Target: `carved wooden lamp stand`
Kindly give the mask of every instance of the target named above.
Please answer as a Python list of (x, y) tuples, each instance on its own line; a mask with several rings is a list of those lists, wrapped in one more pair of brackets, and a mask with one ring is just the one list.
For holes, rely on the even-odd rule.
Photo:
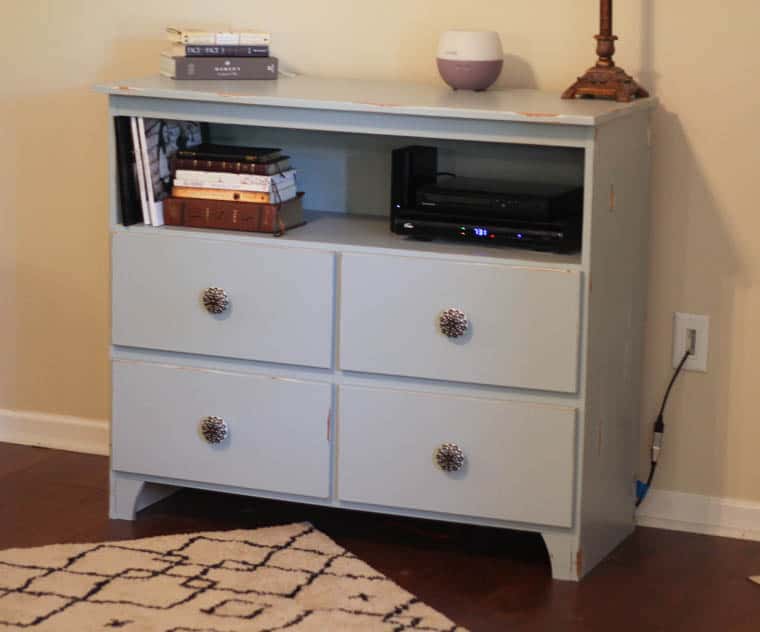
[(596, 35), (598, 59), (595, 66), (591, 68), (570, 87), (563, 93), (562, 98), (568, 99), (578, 97), (594, 97), (608, 99), (614, 99), (621, 102), (628, 102), (635, 98), (649, 97), (648, 92), (638, 85), (622, 68), (615, 66), (613, 58), (617, 36), (612, 34), (612, 0), (600, 0), (600, 33)]

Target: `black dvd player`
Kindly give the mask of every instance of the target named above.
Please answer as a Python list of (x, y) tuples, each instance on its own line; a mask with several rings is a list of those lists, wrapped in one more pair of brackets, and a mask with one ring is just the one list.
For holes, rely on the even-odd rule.
[(463, 178), (437, 172), (437, 151), (434, 147), (412, 146), (394, 150), (392, 158), (392, 175), (390, 225), (392, 232), (421, 239), (445, 239), (461, 241), (476, 241), (494, 244), (571, 253), (581, 247), (583, 192), (580, 186), (551, 183)]
[(476, 242), (558, 252), (572, 252), (580, 249), (580, 223), (564, 221), (550, 222), (536, 222), (516, 220), (502, 223), (477, 224), (443, 221), (439, 218), (429, 219), (418, 217), (413, 218), (398, 216), (393, 219), (392, 232), (426, 240), (439, 239), (459, 241)]
[(477, 179), (445, 176), (443, 181), (419, 186), (416, 191), (416, 207), (425, 210), (436, 210), (448, 215), (459, 213), (487, 212), (500, 219), (516, 219), (530, 221), (549, 221), (566, 218), (571, 215), (580, 213), (582, 205), (582, 191), (579, 187), (550, 183)]

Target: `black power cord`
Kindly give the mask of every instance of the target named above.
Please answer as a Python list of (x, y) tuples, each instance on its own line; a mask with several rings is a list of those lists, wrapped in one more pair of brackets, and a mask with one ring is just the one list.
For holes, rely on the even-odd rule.
[(661, 447), (665, 428), (664, 421), (664, 411), (672, 388), (686, 361), (691, 353), (691, 349), (687, 348), (667, 387), (658, 415), (654, 423), (651, 456), (650, 470), (646, 483), (639, 482), (637, 492), (637, 499), (635, 505), (637, 507), (642, 503), (651, 485), (655, 472)]

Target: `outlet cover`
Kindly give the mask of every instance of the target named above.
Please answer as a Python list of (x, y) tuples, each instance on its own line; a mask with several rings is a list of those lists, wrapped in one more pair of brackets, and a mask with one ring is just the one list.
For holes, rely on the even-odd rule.
[(679, 365), (689, 344), (689, 331), (693, 330), (696, 336), (695, 341), (695, 353), (688, 358), (684, 365), (684, 370), (707, 372), (709, 337), (709, 317), (705, 315), (699, 315), (675, 312), (673, 323), (673, 350), (672, 361), (674, 369)]

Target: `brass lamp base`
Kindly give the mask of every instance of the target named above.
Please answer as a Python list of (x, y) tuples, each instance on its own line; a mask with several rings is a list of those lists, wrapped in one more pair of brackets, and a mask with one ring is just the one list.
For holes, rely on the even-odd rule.
[(619, 102), (629, 102), (634, 99), (648, 97), (649, 93), (635, 82), (633, 78), (621, 68), (614, 65), (602, 65), (598, 64), (590, 69), (562, 94), (562, 98), (567, 99), (578, 97), (592, 97), (606, 99), (613, 99)]

